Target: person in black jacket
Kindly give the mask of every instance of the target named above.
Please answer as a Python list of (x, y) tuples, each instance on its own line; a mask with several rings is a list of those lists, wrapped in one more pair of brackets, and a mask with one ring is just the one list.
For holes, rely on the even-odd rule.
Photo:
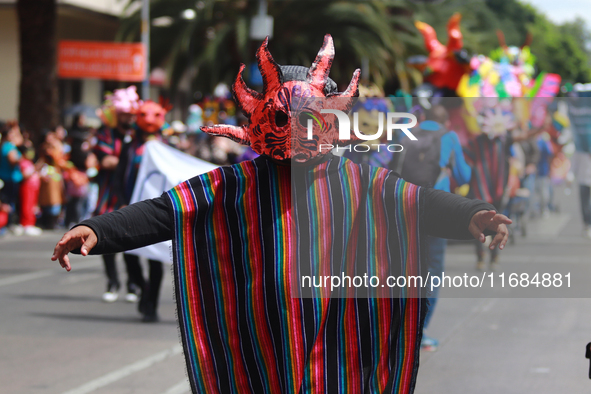
[[(279, 66), (273, 60), (264, 41), (256, 56), (264, 83), (262, 94), (247, 88), (240, 74), (234, 86), (234, 95), (251, 122), (245, 127), (219, 125), (203, 130), (249, 144), (261, 157), (217, 169), (182, 183), (162, 195), (89, 220), (65, 234), (57, 244), (52, 259), (70, 271), (69, 253), (111, 253), (171, 239), (178, 318), (192, 392), (325, 392), (354, 389), (364, 392), (411, 393), (415, 387), (425, 308), (424, 288), (417, 286), (398, 287), (373, 285), (392, 276), (424, 278), (427, 268), (420, 262), (421, 242), (427, 235), (463, 239), (474, 237), (484, 242), (485, 232), (495, 235), (490, 247), (505, 247), (509, 219), (493, 210), (490, 204), (410, 184), (386, 169), (360, 164), (317, 150), (318, 142), (335, 145), (339, 142), (337, 129), (318, 122), (313, 131), (315, 139), (306, 139), (306, 129), (290, 122), (293, 105), (314, 97), (340, 97), (346, 100), (357, 95), (358, 71), (343, 94), (327, 76), (335, 51), (329, 35), (311, 67)], [(343, 286), (306, 286), (306, 278), (326, 280), (343, 276)], [(354, 282), (368, 276), (370, 285), (345, 285), (347, 277)]]

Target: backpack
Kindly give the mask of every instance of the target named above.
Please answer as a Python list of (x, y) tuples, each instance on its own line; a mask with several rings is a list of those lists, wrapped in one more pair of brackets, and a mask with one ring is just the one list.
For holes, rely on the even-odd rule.
[(405, 180), (418, 186), (433, 187), (436, 183), (441, 173), (441, 168), (439, 164), (441, 151), (441, 137), (449, 131), (440, 125), (440, 129), (436, 131), (419, 129), (413, 130), (413, 133), (418, 140), (414, 141), (405, 136), (399, 143), (404, 147), (402, 151), (396, 155), (392, 169), (397, 173)]

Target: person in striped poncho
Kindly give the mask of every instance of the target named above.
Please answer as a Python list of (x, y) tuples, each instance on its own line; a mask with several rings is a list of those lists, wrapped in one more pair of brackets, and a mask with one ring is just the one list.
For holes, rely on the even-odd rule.
[[(312, 140), (305, 138), (306, 129), (298, 124), (294, 107), (309, 97), (338, 97), (346, 103), (337, 108), (345, 111), (357, 94), (358, 70), (344, 93), (337, 93), (336, 84), (327, 77), (335, 51), (329, 35), (311, 67), (279, 66), (273, 61), (265, 41), (256, 55), (265, 85), (262, 94), (247, 88), (240, 73), (233, 88), (235, 99), (251, 122), (243, 127), (222, 125), (204, 128), (207, 133), (222, 135), (251, 146), (261, 157), (235, 165), (220, 168), (188, 180), (153, 200), (142, 201), (115, 212), (90, 219), (66, 233), (57, 244), (52, 259), (70, 271), (69, 252), (88, 254), (110, 253), (171, 239), (173, 246), (175, 291), (180, 330), (191, 388), (195, 393), (413, 393), (419, 364), (419, 350), (426, 303), (421, 287), (374, 287), (376, 279), (385, 282), (388, 276), (420, 277), (427, 274), (420, 262), (421, 241), (427, 234), (440, 237), (484, 240), (484, 231), (496, 234), (491, 246), (503, 248), (507, 240), (507, 218), (495, 212), (490, 204), (407, 183), (386, 169), (357, 164), (318, 149), (320, 144), (340, 145), (337, 131), (327, 123), (317, 122)], [(331, 288), (325, 278), (342, 277), (344, 286)]]

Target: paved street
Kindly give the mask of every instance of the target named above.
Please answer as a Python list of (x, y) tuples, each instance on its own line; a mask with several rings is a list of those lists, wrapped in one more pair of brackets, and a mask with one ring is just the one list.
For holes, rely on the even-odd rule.
[[(452, 292), (444, 288), (427, 334), (440, 340), (440, 348), (435, 352), (422, 352), (416, 394), (448, 393), (495, 393), (514, 394), (586, 393), (591, 392), (591, 381), (588, 377), (590, 361), (585, 359), (585, 345), (591, 341), (591, 298), (444, 298)], [(527, 239), (517, 236), (515, 245), (509, 245), (501, 254), (500, 266), (496, 273), (533, 271), (550, 272), (569, 267), (585, 273), (584, 278), (591, 278), (591, 240), (582, 237), (582, 228), (576, 192), (566, 197), (562, 190), (556, 196), (560, 203), (561, 213), (529, 223)], [(472, 245), (450, 245), (446, 260), (446, 271), (453, 275), (478, 273), (475, 269), (475, 254)], [(500, 289), (496, 289), (501, 297), (508, 297)]]
[[(48, 258), (62, 232), (54, 232), (35, 238), (7, 236), (0, 238), (0, 379), (2, 393), (188, 393), (183, 359), (178, 340), (170, 272), (166, 270), (160, 308), (161, 321), (156, 324), (141, 324), (135, 305), (120, 300), (112, 304), (102, 303), (100, 298), (105, 286), (101, 260), (97, 257), (73, 257), (73, 270), (68, 274)], [(554, 298), (444, 298), (454, 294), (444, 289), (428, 333), (442, 342), (437, 352), (422, 352), (417, 393), (582, 393), (591, 391), (591, 381), (587, 378), (589, 363), (584, 357), (586, 343), (591, 342), (591, 299)], [(574, 267), (591, 265), (591, 241), (582, 237), (576, 193), (566, 196), (559, 191), (561, 213), (530, 223), (528, 238), (517, 237), (516, 243), (502, 252), (501, 264), (497, 272), (517, 272), (535, 267), (549, 271), (560, 263)], [(446, 272), (456, 275), (463, 273), (476, 274), (472, 244), (452, 244), (448, 249)], [(120, 274), (125, 277), (122, 261), (118, 261)], [(504, 297), (511, 293), (497, 293)]]
[[(84, 258), (77, 256), (72, 257), (73, 270), (68, 274), (49, 258), (54, 246), (62, 233), (54, 232), (35, 238), (6, 236), (0, 240), (0, 346), (0, 380), (2, 393), (67, 393), (71, 394), (94, 393), (184, 393), (190, 391), (185, 376), (184, 361), (178, 339), (172, 290), (171, 273), (166, 268), (159, 310), (161, 321), (155, 324), (141, 323), (135, 304), (129, 304), (121, 299), (110, 305), (100, 301), (105, 284), (102, 263), (99, 257), (92, 256)], [(122, 259), (117, 262), (120, 273), (126, 278)]]

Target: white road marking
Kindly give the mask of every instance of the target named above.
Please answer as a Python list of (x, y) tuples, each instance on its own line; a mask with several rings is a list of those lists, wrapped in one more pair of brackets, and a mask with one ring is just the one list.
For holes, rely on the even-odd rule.
[(40, 271), (24, 274), (11, 276), (6, 278), (0, 279), (0, 287), (8, 285), (16, 284), (31, 280), (42, 278), (48, 276), (55, 274), (55, 270), (43, 270), (45, 271)]
[[(10, 285), (21, 283), (26, 281), (33, 280), (53, 275), (60, 274), (67, 274), (64, 269), (60, 268), (59, 270), (54, 268), (55, 269), (50, 269), (39, 271), (18, 275), (11, 276), (4, 278), (0, 279), (0, 287)], [(78, 262), (73, 266), (72, 270), (79, 269), (100, 267), (99, 266), (103, 263), (95, 261), (91, 261), (89, 262)], [(60, 265), (56, 262), (55, 264)]]
[(145, 358), (141, 360), (118, 369), (105, 375), (64, 393), (62, 394), (84, 394), (89, 393), (115, 382), (134, 373), (145, 369), (168, 358), (182, 353), (182, 347), (179, 345), (175, 345), (174, 347)]

